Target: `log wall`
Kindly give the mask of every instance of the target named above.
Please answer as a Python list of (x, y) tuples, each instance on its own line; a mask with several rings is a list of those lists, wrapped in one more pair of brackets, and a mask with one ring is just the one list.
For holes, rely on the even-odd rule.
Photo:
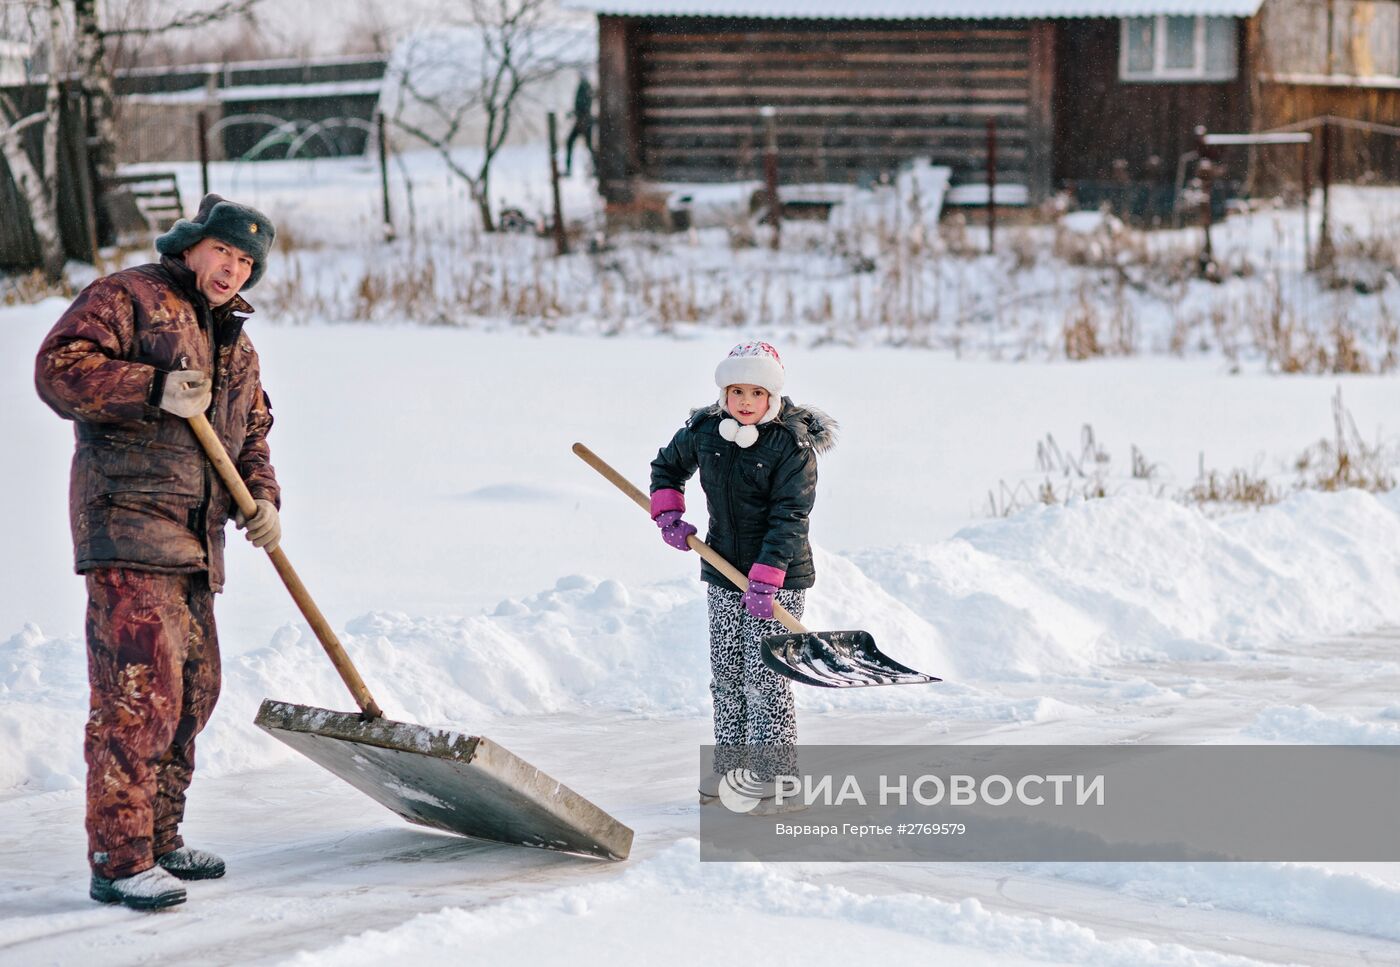
[(605, 194), (632, 178), (666, 182), (720, 182), (761, 177), (764, 130), (760, 109), (771, 105), (776, 111), (782, 181), (871, 183), (917, 155), (951, 167), (955, 182), (984, 181), (987, 120), (995, 117), (998, 129), (998, 181), (1048, 185), (1052, 123), (1048, 115), (1053, 77), (1053, 28), (1030, 21), (865, 21), (600, 17), (601, 135)]

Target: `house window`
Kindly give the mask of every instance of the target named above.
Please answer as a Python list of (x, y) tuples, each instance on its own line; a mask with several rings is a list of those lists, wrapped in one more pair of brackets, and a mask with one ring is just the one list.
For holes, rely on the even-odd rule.
[(1156, 15), (1156, 16), (1123, 18), (1121, 22), (1120, 78), (1130, 81), (1217, 81), (1234, 79), (1237, 75), (1237, 19), (1230, 17)]

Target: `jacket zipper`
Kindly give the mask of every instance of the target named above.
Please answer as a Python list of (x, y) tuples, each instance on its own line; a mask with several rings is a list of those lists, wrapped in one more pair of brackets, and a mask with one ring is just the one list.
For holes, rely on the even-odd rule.
[(728, 514), (729, 530), (731, 537), (731, 544), (727, 556), (731, 561), (737, 559), (740, 544), (734, 498), (735, 482), (733, 478), (737, 452), (738, 448), (732, 444), (727, 449), (724, 466), (723, 478), (725, 482), (726, 498), (726, 507)]

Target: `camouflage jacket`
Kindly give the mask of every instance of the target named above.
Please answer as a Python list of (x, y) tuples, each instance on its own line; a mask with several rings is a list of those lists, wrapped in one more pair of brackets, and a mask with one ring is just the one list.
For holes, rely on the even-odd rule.
[[(758, 441), (746, 449), (722, 438), (718, 425), (727, 416), (716, 403), (696, 411), (651, 464), (650, 489), (684, 490), (686, 482), (698, 469), (710, 516), (704, 541), (745, 575), (755, 562), (785, 570), (785, 589), (810, 588), (815, 582), (815, 569), (808, 539), (809, 515), (814, 504), (817, 479), (816, 456), (833, 446), (839, 425), (814, 407), (798, 406), (784, 396), (781, 413), (772, 423), (760, 425)], [(738, 591), (715, 567), (702, 560), (701, 577), (705, 582)]]
[(76, 448), (70, 477), (70, 518), (78, 573), (105, 566), (164, 572), (207, 571), (211, 589), (222, 589), (225, 522), (233, 509), (230, 495), (204, 455), (187, 422), (158, 408), (167, 372), (185, 367), (214, 375), (213, 402), (207, 415), (254, 496), (280, 505), (280, 495), (266, 439), (273, 422), (269, 398), (261, 388), (258, 356), (242, 327), (251, 307), (238, 296), (214, 310), (198, 291), (193, 274), (179, 259), (164, 257), (161, 262), (119, 271), (88, 286), (65, 312), (43, 342), (36, 361), (36, 387), (41, 398), (63, 418), (75, 421)]

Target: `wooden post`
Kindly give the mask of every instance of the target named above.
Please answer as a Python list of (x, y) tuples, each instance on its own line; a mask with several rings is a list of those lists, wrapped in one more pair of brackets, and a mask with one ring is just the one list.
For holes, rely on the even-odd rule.
[(382, 111), (377, 111), (376, 116), (379, 161), (381, 180), (383, 232), (385, 241), (392, 241), (395, 236), (392, 220), (387, 161), (387, 147), (385, 117)]
[(197, 127), (198, 149), (201, 178), (201, 199), (209, 193), (209, 173), (208, 126), (207, 115), (201, 109), (197, 114)]
[(98, 206), (100, 188), (93, 183), (100, 177), (91, 154), (92, 143), (85, 134), (89, 128), (91, 107), (89, 100), (86, 96), (78, 96), (75, 103), (75, 116), (78, 129), (71, 136), (71, 143), (77, 148), (75, 168), (79, 198), (81, 199), (83, 239), (88, 249), (90, 262), (101, 271), (102, 265), (99, 246)]
[(1311, 269), (1312, 263), (1310, 237), (1310, 204), (1311, 182), (1311, 161), (1312, 157), (1311, 140), (1301, 144), (1301, 177), (1302, 205), (1304, 217), (1303, 228), (1303, 235), (1304, 247), (1303, 253), (1305, 270)]
[(764, 171), (768, 202), (769, 219), (772, 226), (771, 247), (775, 251), (780, 248), (781, 210), (778, 187), (778, 166), (776, 124), (776, 110), (771, 106), (766, 106), (760, 109), (760, 114), (764, 121), (765, 130)]
[(1200, 268), (1203, 274), (1211, 273), (1214, 264), (1211, 231), (1213, 218), (1212, 201), (1214, 171), (1212, 162), (1207, 158), (1203, 158), (1199, 161), (1198, 170), (1202, 196), (1200, 217), (1204, 235), (1203, 249), (1199, 261)]
[(1213, 216), (1212, 203), (1213, 178), (1214, 174), (1212, 162), (1208, 155), (1207, 128), (1203, 125), (1197, 125), (1194, 130), (1197, 164), (1197, 180), (1202, 197), (1199, 214), (1203, 232), (1203, 247), (1198, 259), (1198, 269), (1203, 276), (1213, 272), (1213, 248), (1210, 230)]
[(1325, 268), (1331, 264), (1334, 254), (1330, 234), (1330, 188), (1332, 177), (1332, 167), (1333, 141), (1331, 120), (1329, 116), (1324, 118), (1322, 127), (1321, 170), (1322, 209), (1318, 248), (1314, 264), (1314, 268)]
[(564, 227), (557, 160), (557, 121), (555, 112), (551, 111), (547, 114), (549, 166), (553, 205), (553, 235), (555, 242), (556, 255), (561, 256), (568, 254), (568, 247)]
[(996, 125), (995, 117), (989, 117), (987, 121), (987, 192), (988, 254), (994, 254), (994, 245), (996, 222), (996, 211), (995, 192), (997, 181), (997, 159), (996, 152), (997, 148)]

